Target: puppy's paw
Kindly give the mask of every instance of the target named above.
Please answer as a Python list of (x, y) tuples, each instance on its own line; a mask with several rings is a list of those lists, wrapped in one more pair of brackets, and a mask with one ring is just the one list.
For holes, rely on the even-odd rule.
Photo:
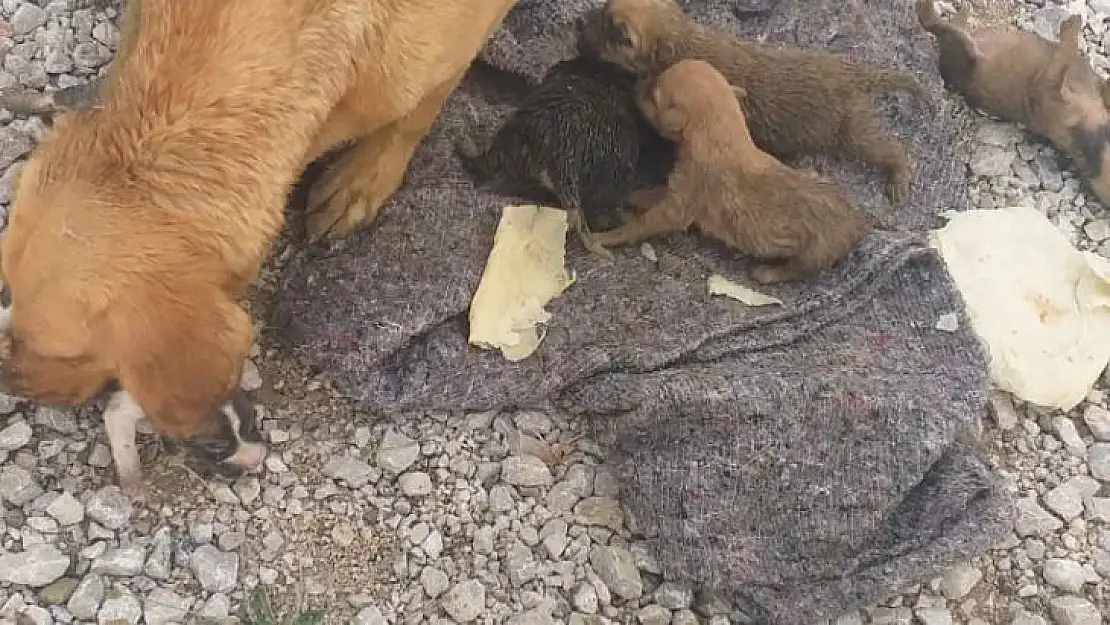
[(599, 242), (599, 237), (605, 233), (599, 233), (579, 232), (578, 237), (584, 248), (592, 254), (603, 260), (611, 262), (615, 260), (615, 256), (612, 252)]
[(129, 472), (121, 472), (118, 477), (119, 486), (124, 493), (135, 504), (141, 505), (147, 501), (149, 496), (149, 490), (142, 477), (141, 473)]
[(615, 256), (609, 249), (595, 243), (586, 244), (586, 249), (594, 255), (602, 260), (610, 263), (615, 261)]
[(751, 271), (751, 275), (754, 280), (761, 284), (772, 284), (791, 280), (794, 276), (794, 272), (786, 266), (763, 265), (755, 267)]
[(888, 182), (888, 196), (892, 204), (897, 206), (903, 204), (909, 199), (910, 189), (909, 172), (905, 170), (893, 173)]
[(477, 158), (483, 153), (475, 140), (469, 136), (463, 136), (455, 141), (455, 149), (462, 158), (470, 161)]
[(609, 248), (621, 246), (626, 243), (622, 226), (612, 230), (591, 234), (591, 244), (594, 248), (604, 250), (611, 259), (613, 255)]

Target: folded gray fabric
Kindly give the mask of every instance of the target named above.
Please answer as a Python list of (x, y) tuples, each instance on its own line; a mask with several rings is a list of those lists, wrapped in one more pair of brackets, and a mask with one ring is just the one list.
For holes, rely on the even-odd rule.
[[(902, 96), (886, 96), (883, 110), (908, 147), (917, 174), (909, 204), (892, 209), (883, 197), (883, 178), (854, 164), (825, 159), (805, 161), (848, 183), (861, 206), (882, 218), (891, 229), (871, 235), (844, 262), (805, 282), (760, 289), (785, 300), (785, 306), (753, 308), (707, 294), (706, 277), (715, 272), (745, 283), (747, 264), (701, 236), (677, 235), (654, 240), (657, 263), (631, 249), (620, 249), (610, 266), (590, 256), (571, 237), (567, 259), (579, 281), (549, 306), (553, 316), (539, 352), (519, 364), (467, 346), (467, 305), (479, 281), (502, 207), (521, 200), (475, 189), (460, 167), (452, 142), (466, 132), (486, 136), (547, 67), (570, 54), (569, 24), (591, 4), (582, 0), (520, 0), (411, 162), (405, 185), (384, 209), (377, 227), (330, 247), (307, 247), (288, 263), (273, 321), (279, 335), (296, 355), (328, 375), (339, 389), (378, 411), (542, 408), (580, 414), (621, 472), (624, 504), (656, 550), (668, 578), (691, 580), (729, 593), (754, 621), (778, 625), (812, 625), (934, 575), (939, 567), (982, 551), (1009, 526), (1012, 505), (970, 442), (988, 395), (985, 359), (941, 260), (924, 246), (923, 230), (939, 225), (938, 211), (967, 203), (963, 144), (971, 122), (942, 98), (930, 40), (919, 31), (906, 3), (891, 0), (708, 0), (685, 3), (695, 18), (773, 43), (834, 50), (874, 64), (910, 69), (935, 92), (941, 111), (925, 118)], [(938, 317), (956, 312), (959, 330), (937, 330)]]

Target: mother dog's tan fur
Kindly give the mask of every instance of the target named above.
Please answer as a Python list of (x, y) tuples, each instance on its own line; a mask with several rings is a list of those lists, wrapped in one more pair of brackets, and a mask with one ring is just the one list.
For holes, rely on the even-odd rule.
[(12, 353), (3, 377), (16, 392), (45, 402), (87, 402), (108, 380), (117, 379), (164, 435), (183, 439), (215, 428), (216, 409), (236, 386), (253, 337), (250, 319), (237, 302), (255, 276), (283, 222), (283, 207), (289, 188), (306, 164), (337, 142), (358, 141), (318, 185), (312, 199), (310, 227), (314, 234), (342, 235), (373, 219), (379, 207), (397, 187), (414, 149), (490, 33), (513, 4), (511, 0), (148, 0), (127, 12), (141, 19), (104, 89), (100, 108), (65, 112), (28, 161), (18, 183), (0, 258), (11, 296)]

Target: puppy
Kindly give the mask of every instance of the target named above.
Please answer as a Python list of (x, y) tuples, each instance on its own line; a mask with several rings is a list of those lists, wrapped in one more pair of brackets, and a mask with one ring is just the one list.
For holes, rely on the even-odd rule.
[(1032, 132), (1048, 140), (1075, 161), (1101, 202), (1110, 207), (1110, 83), (1100, 78), (1080, 51), (1079, 42), (1083, 19), (1077, 14), (1065, 19), (1059, 27), (1059, 42), (1051, 42), (1032, 32), (1006, 28), (971, 32), (967, 26), (970, 14), (966, 5), (950, 20), (940, 19), (931, 0), (917, 0), (916, 9), (921, 26), (936, 37), (939, 53), (939, 71), (947, 87), (965, 98), (970, 105), (997, 118), (1023, 124)]
[[(317, 216), (328, 215), (328, 232), (343, 232), (370, 217), (399, 184), (409, 158), (484, 41), (512, 4), (511, 0), (461, 0), (457, 2), (342, 0), (191, 0), (187, 2), (148, 2), (132, 13), (140, 20), (100, 95), (100, 106), (63, 112), (26, 163), (17, 182), (7, 227), (0, 240), (0, 273), (10, 290), (10, 358), (3, 364), (2, 379), (17, 395), (52, 404), (85, 403), (114, 379), (123, 391), (115, 413), (142, 414), (167, 438), (188, 442), (228, 440), (228, 403), (233, 402), (254, 330), (239, 302), (282, 226), (286, 195), (306, 164), (333, 146), (353, 138), (355, 145), (317, 186)], [(235, 452), (230, 461), (255, 468), (260, 454)]]
[(675, 0), (611, 0), (589, 15), (584, 33), (584, 47), (598, 57), (643, 74), (658, 73), (681, 59), (700, 59), (709, 62), (733, 84), (749, 94), (743, 106), (755, 145), (781, 159), (791, 159), (801, 155), (840, 152), (886, 172), (889, 196), (896, 205), (908, 199), (910, 174), (906, 152), (899, 142), (881, 131), (875, 117), (874, 97), (877, 92), (899, 90), (909, 92), (930, 112), (934, 105), (921, 86), (907, 73), (850, 64), (830, 54), (792, 49), (775, 49), (750, 43), (699, 24), (684, 16)]
[(826, 268), (848, 252), (871, 227), (870, 221), (854, 209), (844, 191), (834, 182), (790, 168), (756, 147), (751, 137), (739, 102), (747, 96), (741, 88), (731, 87), (725, 77), (705, 61), (689, 59), (675, 63), (656, 78), (644, 82), (637, 101), (646, 118), (665, 137), (677, 143), (677, 161), (663, 192), (640, 216), (611, 231), (594, 235), (601, 245), (627, 244), (655, 235), (684, 230), (692, 226), (736, 250), (766, 263), (755, 268), (751, 276), (761, 284), (792, 280)]
[[(237, 389), (229, 400), (223, 404), (211, 418), (220, 426), (215, 430), (184, 441), (183, 445), (190, 453), (214, 465), (226, 473), (235, 474), (244, 470), (257, 471), (268, 450), (259, 431), (257, 412), (243, 390)], [(110, 393), (104, 414), (105, 428), (121, 489), (136, 499), (145, 495), (140, 460), (136, 444), (137, 423), (146, 417), (132, 397), (113, 379), (104, 390)]]
[(618, 209), (636, 182), (641, 163), (648, 158), (665, 158), (668, 147), (643, 119), (634, 102), (635, 75), (609, 63), (579, 57), (556, 64), (547, 72), (542, 83), (524, 99), (521, 105), (497, 131), (487, 150), (481, 153), (472, 140), (464, 139), (458, 147), (465, 166), (482, 182), (493, 180), (551, 193), (570, 214), (584, 246), (595, 253), (610, 257), (608, 251), (593, 244), (590, 232), (616, 227), (620, 219)]

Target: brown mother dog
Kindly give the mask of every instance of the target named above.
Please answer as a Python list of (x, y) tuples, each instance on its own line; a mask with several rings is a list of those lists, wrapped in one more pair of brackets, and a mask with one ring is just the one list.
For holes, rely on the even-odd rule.
[(3, 371), (7, 384), (21, 395), (51, 403), (82, 404), (113, 380), (165, 436), (186, 440), (227, 427), (220, 412), (236, 388), (253, 336), (249, 315), (237, 304), (282, 227), (286, 194), (305, 165), (332, 145), (354, 138), (356, 144), (317, 186), (310, 228), (317, 234), (342, 234), (369, 220), (397, 186), (413, 151), (480, 48), (512, 4), (512, 0), (188, 0), (144, 0), (141, 10), (128, 10), (140, 20), (101, 95), (100, 107), (63, 113), (27, 163), (19, 179), (0, 255), (4, 278), (10, 290), (12, 354)]
[(834, 55), (797, 49), (777, 49), (748, 42), (697, 23), (683, 15), (675, 0), (610, 0), (587, 20), (583, 30), (584, 47), (600, 58), (644, 74), (658, 73), (681, 59), (697, 59), (709, 62), (733, 84), (749, 93), (743, 108), (757, 146), (780, 158), (789, 159), (808, 154), (839, 152), (882, 170), (887, 176), (889, 197), (896, 204), (908, 199), (911, 172), (903, 145), (880, 130), (874, 110), (874, 95), (880, 91), (900, 90), (912, 93), (926, 108), (932, 109), (932, 101), (911, 75), (899, 71), (869, 67), (842, 61)]

